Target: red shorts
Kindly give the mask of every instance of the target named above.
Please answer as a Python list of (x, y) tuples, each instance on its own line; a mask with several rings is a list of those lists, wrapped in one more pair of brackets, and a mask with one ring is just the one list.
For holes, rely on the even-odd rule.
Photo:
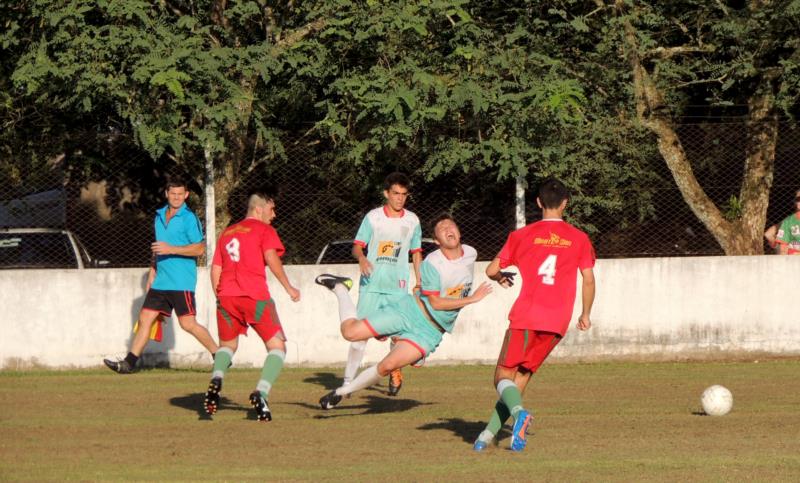
[(560, 341), (562, 337), (558, 334), (550, 332), (524, 329), (512, 329), (507, 329), (497, 365), (508, 368), (524, 367), (534, 374), (550, 353)]
[(217, 320), (219, 339), (225, 341), (234, 339), (240, 335), (246, 334), (248, 326), (253, 328), (265, 343), (278, 333), (283, 331), (273, 300), (259, 301), (246, 296), (219, 296), (217, 306)]

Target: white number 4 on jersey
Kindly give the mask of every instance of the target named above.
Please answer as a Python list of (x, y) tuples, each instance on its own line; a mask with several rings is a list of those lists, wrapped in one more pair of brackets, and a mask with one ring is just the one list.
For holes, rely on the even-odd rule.
[(556, 269), (557, 255), (552, 254), (547, 256), (547, 257), (538, 268), (538, 275), (542, 276), (542, 283), (548, 285), (554, 285), (555, 281)]

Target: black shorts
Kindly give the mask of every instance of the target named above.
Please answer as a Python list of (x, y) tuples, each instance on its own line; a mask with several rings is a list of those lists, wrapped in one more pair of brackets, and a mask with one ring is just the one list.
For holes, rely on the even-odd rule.
[(159, 312), (167, 317), (171, 316), (173, 309), (178, 317), (196, 314), (195, 295), (193, 291), (179, 291), (150, 289), (147, 293), (143, 305), (143, 309)]

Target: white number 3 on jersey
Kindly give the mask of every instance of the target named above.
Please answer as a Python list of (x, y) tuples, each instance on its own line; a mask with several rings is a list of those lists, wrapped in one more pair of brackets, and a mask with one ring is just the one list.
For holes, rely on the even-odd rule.
[(225, 248), (230, 257), (233, 262), (237, 262), (240, 261), (240, 250), (239, 252), (240, 243), (237, 238), (232, 238), (225, 246)]
[(547, 256), (547, 257), (539, 267), (538, 270), (538, 275), (542, 276), (542, 283), (548, 285), (554, 285), (555, 281), (557, 255), (552, 254)]

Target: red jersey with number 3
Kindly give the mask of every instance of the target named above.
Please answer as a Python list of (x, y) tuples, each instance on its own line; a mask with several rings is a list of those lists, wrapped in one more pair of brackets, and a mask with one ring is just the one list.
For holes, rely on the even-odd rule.
[(222, 270), (217, 292), (217, 296), (248, 296), (256, 300), (269, 300), (270, 296), (266, 279), (264, 252), (269, 249), (275, 249), (278, 256), (283, 256), (285, 249), (276, 231), (272, 226), (254, 218), (248, 218), (226, 228), (219, 238), (213, 260), (213, 265), (221, 266)]
[(593, 268), (596, 256), (587, 234), (560, 219), (546, 219), (512, 232), (498, 255), (501, 269), (514, 265), (518, 267), (522, 280), (521, 291), (509, 314), (510, 329), (529, 329), (556, 333), (562, 336), (566, 333), (572, 315), (576, 292), (576, 284), (578, 269)]

